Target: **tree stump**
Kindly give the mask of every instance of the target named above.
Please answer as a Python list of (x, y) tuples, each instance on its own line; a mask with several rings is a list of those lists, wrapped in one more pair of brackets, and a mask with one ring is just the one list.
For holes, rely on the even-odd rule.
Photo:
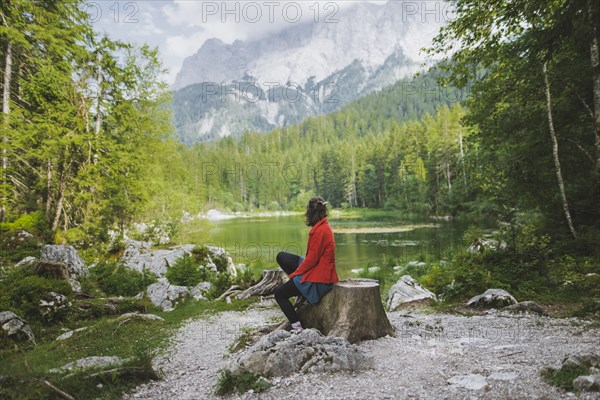
[[(363, 340), (374, 339), (388, 335), (395, 336), (395, 331), (387, 317), (381, 300), (379, 284), (376, 280), (368, 279), (346, 279), (335, 284), (332, 290), (323, 296), (319, 303), (314, 305), (308, 304), (302, 305), (297, 311), (303, 328), (315, 328), (325, 335), (343, 337), (351, 343), (355, 343)], [(289, 326), (289, 321), (280, 327)]]
[(250, 296), (257, 295), (265, 296), (273, 294), (276, 289), (288, 280), (288, 275), (283, 271), (278, 269), (276, 270), (263, 270), (261, 276), (261, 281), (255, 285), (249, 288), (236, 296), (238, 300), (249, 298)]

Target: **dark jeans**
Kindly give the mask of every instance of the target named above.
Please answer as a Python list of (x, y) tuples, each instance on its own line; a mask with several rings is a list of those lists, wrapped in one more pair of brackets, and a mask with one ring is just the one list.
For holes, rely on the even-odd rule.
[[(292, 280), (291, 279), (276, 289), (274, 295), (277, 302), (287, 318), (292, 323), (298, 322), (299, 319), (293, 306), (289, 299), (290, 297), (301, 296), (301, 293)], [(282, 269), (289, 275), (297, 269), (300, 258), (298, 255), (284, 252), (279, 252), (276, 258), (277, 262)]]

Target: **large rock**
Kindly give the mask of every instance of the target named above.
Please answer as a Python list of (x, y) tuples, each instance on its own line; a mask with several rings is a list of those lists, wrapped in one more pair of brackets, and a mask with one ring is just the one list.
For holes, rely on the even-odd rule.
[(64, 310), (70, 307), (71, 305), (66, 296), (55, 292), (49, 292), (45, 299), (41, 299), (38, 305), (39, 310), (41, 315), (45, 318), (50, 319)]
[(69, 245), (45, 245), (41, 251), (41, 259), (51, 261), (64, 263), (67, 267), (70, 277), (73, 278), (87, 276), (89, 272), (88, 268), (73, 246)]
[(386, 304), (389, 310), (392, 311), (396, 310), (400, 305), (426, 299), (434, 299), (436, 298), (435, 294), (424, 288), (414, 279), (408, 275), (403, 275), (391, 288), (386, 298)]
[(482, 294), (473, 297), (467, 302), (467, 306), (477, 308), (501, 308), (519, 303), (512, 295), (506, 291), (502, 289), (489, 289)]
[(166, 278), (160, 278), (157, 282), (149, 286), (146, 290), (147, 295), (153, 304), (160, 307), (165, 311), (171, 311), (174, 307), (174, 303), (191, 294), (188, 287), (171, 285)]
[(528, 313), (540, 315), (545, 316), (547, 315), (540, 305), (532, 301), (525, 301), (515, 304), (511, 305), (504, 308), (504, 310), (510, 311), (516, 313)]
[(202, 282), (192, 288), (190, 292), (192, 296), (193, 296), (195, 300), (204, 300), (206, 299), (206, 295), (213, 285), (209, 282)]
[(66, 364), (61, 367), (49, 370), (49, 372), (54, 373), (59, 373), (71, 371), (75, 369), (82, 370), (90, 369), (95, 368), (103, 368), (119, 366), (123, 364), (124, 360), (116, 356), (91, 356), (72, 362)]
[(2, 331), (10, 338), (16, 341), (22, 341), (29, 340), (35, 344), (35, 337), (30, 327), (26, 322), (26, 321), (19, 317), (11, 311), (0, 312), (0, 326), (2, 327)]
[(190, 255), (194, 245), (188, 244), (189, 245), (176, 246), (169, 249), (151, 250), (149, 243), (131, 240), (127, 240), (127, 246), (121, 259), (126, 267), (141, 272), (144, 270), (150, 271), (160, 277), (164, 275), (169, 267), (173, 265), (176, 260), (186, 255)]
[(479, 374), (469, 374), (465, 375), (459, 375), (451, 377), (447, 382), (452, 386), (459, 387), (471, 390), (479, 390), (484, 388), (487, 384), (486, 378)]
[(589, 375), (585, 376), (580, 376), (574, 379), (572, 383), (574, 389), (578, 391), (600, 391), (600, 375)]
[(496, 251), (502, 249), (506, 249), (507, 245), (505, 242), (500, 242), (496, 240), (490, 239), (480, 238), (476, 238), (469, 246), (467, 249), (468, 252), (472, 254), (482, 253), (487, 250)]
[(247, 372), (266, 377), (290, 375), (297, 372), (304, 373), (318, 373), (338, 371), (355, 371), (373, 367), (374, 359), (357, 346), (351, 344), (345, 339), (337, 337), (325, 337), (316, 329), (306, 329), (296, 335), (284, 330), (277, 330), (264, 336), (256, 343), (244, 352), (231, 365), (231, 371), (235, 374), (241, 374)]

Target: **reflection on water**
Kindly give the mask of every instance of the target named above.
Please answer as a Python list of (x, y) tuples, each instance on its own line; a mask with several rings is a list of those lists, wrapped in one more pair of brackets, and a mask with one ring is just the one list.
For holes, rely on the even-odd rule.
[[(341, 278), (349, 277), (352, 269), (378, 265), (383, 266), (393, 261), (400, 264), (415, 260), (438, 261), (449, 256), (455, 251), (464, 251), (466, 246), (462, 241), (462, 236), (467, 226), (474, 223), (483, 228), (491, 226), (480, 221), (442, 221), (434, 223), (426, 219), (405, 219), (393, 216), (378, 216), (362, 218), (329, 218), (336, 242), (336, 265)], [(305, 255), (309, 228), (304, 224), (302, 215), (267, 218), (241, 218), (218, 221), (214, 222), (210, 230), (211, 242), (207, 243), (223, 247), (228, 250), (236, 262), (250, 263), (259, 259), (276, 269), (275, 257), (280, 250)], [(197, 243), (193, 235), (182, 239), (189, 243)]]

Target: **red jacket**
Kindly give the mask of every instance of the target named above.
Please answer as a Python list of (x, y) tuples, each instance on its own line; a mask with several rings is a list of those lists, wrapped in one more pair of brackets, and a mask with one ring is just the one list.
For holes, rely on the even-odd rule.
[(290, 279), (297, 275), (302, 275), (302, 282), (329, 283), (335, 283), (339, 281), (335, 265), (335, 243), (332, 230), (326, 218), (323, 218), (314, 225), (309, 232), (308, 242), (306, 256), (304, 260), (296, 270), (290, 275)]

